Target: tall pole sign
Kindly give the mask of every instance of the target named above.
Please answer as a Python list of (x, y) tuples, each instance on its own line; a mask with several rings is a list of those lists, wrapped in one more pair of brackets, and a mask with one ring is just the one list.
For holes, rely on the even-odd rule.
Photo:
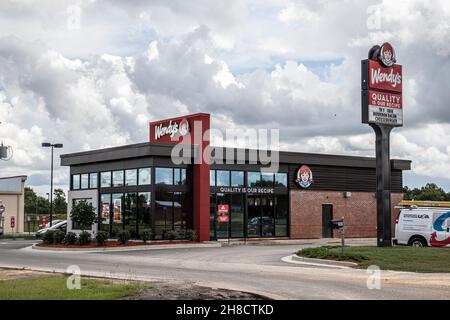
[(362, 123), (368, 124), (374, 129), (376, 136), (376, 164), (377, 186), (377, 241), (379, 247), (386, 247), (392, 245), (391, 223), (391, 177), (390, 154), (390, 134), (393, 128), (403, 126), (403, 110), (402, 87), (403, 82), (402, 71), (402, 66), (397, 64), (395, 51), (391, 44), (386, 43), (381, 46), (374, 46), (369, 52), (369, 59), (362, 61)]

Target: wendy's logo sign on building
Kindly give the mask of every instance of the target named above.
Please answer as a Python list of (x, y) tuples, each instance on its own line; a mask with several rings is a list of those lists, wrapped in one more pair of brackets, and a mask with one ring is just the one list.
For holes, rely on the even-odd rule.
[(388, 125), (395, 127), (398, 126), (403, 126), (403, 104), (402, 93), (403, 85), (402, 66), (395, 64), (397, 60), (394, 48), (388, 42), (380, 46), (374, 46), (369, 54), (370, 59), (362, 61), (362, 123), (368, 123)]
[(297, 171), (297, 179), (295, 180), (297, 184), (301, 187), (305, 189), (309, 188), (313, 183), (313, 175), (311, 170), (308, 166), (304, 165)]
[(165, 125), (161, 123), (161, 124), (154, 126), (154, 134), (155, 140), (158, 140), (167, 135), (172, 139), (174, 138), (177, 133), (181, 136), (186, 136), (189, 132), (189, 122), (184, 119), (179, 122), (177, 122), (170, 120), (168, 124)]

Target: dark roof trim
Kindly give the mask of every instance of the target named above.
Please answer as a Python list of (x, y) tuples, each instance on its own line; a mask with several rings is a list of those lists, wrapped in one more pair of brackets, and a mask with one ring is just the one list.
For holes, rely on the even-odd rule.
[[(170, 157), (174, 145), (170, 144), (161, 144), (142, 143), (111, 148), (61, 155), (61, 166), (68, 166), (118, 160), (133, 158), (155, 156)], [(350, 156), (302, 153), (279, 151), (279, 163), (292, 164), (303, 164), (369, 168), (376, 168), (375, 158)], [(258, 162), (261, 161), (257, 150), (215, 147), (212, 158), (214, 160), (221, 160), (227, 152), (232, 152), (237, 160), (237, 153), (244, 155), (246, 160), (249, 160), (250, 156), (257, 155)], [(391, 160), (392, 169), (397, 170), (411, 170), (411, 161), (407, 160)], [(195, 156), (197, 151), (197, 147), (192, 145), (191, 155)], [(262, 151), (270, 157), (272, 151)], [(187, 154), (186, 158), (191, 157)], [(257, 159), (253, 157), (250, 159)]]

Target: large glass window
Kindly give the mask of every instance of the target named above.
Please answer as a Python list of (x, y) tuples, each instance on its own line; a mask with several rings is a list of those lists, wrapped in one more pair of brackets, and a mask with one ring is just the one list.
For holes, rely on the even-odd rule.
[(139, 169), (139, 185), (150, 185), (151, 183), (151, 168), (143, 168)]
[(97, 187), (97, 173), (90, 173), (89, 176), (89, 188), (92, 189), (96, 189)]
[(248, 223), (247, 227), (248, 237), (259, 237), (261, 233), (261, 199), (259, 195), (248, 195), (247, 200), (248, 219)]
[(275, 187), (288, 187), (287, 182), (287, 173), (276, 173), (275, 176)]
[(151, 193), (149, 192), (143, 192), (138, 194), (138, 228), (140, 236), (144, 231), (150, 231), (152, 227), (151, 202)]
[(102, 194), (101, 197), (100, 219), (101, 225), (101, 230), (105, 231), (109, 233), (110, 232), (111, 214), (111, 194)]
[(88, 189), (89, 187), (89, 175), (87, 174), (82, 174), (81, 177), (81, 189)]
[(111, 187), (111, 172), (101, 172), (100, 177), (101, 187), (103, 188), (107, 187)]
[(230, 224), (230, 229), (231, 237), (244, 237), (244, 195), (240, 194), (235, 194), (231, 196), (231, 201)]
[(155, 168), (155, 182), (156, 184), (160, 184), (173, 185), (173, 169), (171, 168)]
[(217, 239), (216, 232), (216, 195), (213, 193), (211, 193), (210, 196), (210, 235), (211, 239)]
[(137, 169), (129, 169), (125, 171), (125, 185), (128, 186), (133, 186), (137, 185)]
[(244, 172), (242, 171), (231, 171), (231, 186), (236, 187), (243, 187), (244, 185)]
[(123, 217), (124, 229), (130, 232), (130, 238), (138, 238), (137, 229), (137, 193), (126, 193), (124, 197), (123, 210)]
[(274, 184), (274, 174), (272, 173), (262, 173), (261, 175), (261, 179), (262, 181), (261, 186), (264, 187), (273, 188)]
[(182, 231), (187, 229), (188, 225), (189, 225), (190, 201), (188, 194), (181, 192), (175, 192), (173, 200), (174, 205), (173, 210), (174, 211), (173, 218), (173, 226), (174, 230)]
[(253, 187), (260, 186), (261, 179), (261, 175), (260, 172), (248, 172), (247, 175), (247, 182), (249, 187)]
[(275, 236), (279, 237), (280, 236), (284, 236), (282, 237), (288, 236), (288, 223), (289, 201), (289, 197), (286, 193), (286, 195), (276, 195), (275, 198)]
[(216, 173), (216, 171), (214, 170), (210, 170), (210, 185), (211, 187), (215, 187), (216, 185), (215, 179)]
[[(229, 234), (229, 223), (225, 222), (219, 222), (217, 218), (217, 213), (215, 219), (216, 221), (216, 225), (215, 223), (216, 229), (216, 234), (218, 238), (227, 238)], [(228, 205), (230, 206), (231, 199), (231, 195), (227, 194), (219, 193), (217, 193), (216, 198), (217, 199), (216, 210), (219, 205)]]
[(262, 232), (261, 236), (265, 237), (269, 237), (274, 236), (274, 203), (273, 196), (271, 195), (263, 195), (261, 198), (261, 207), (262, 211), (261, 224), (261, 232)]
[(123, 216), (122, 218), (123, 210), (123, 194), (121, 193), (119, 194), (113, 194), (112, 197), (112, 225), (111, 236), (115, 237), (119, 231), (123, 230)]
[(72, 188), (73, 190), (77, 190), (80, 189), (80, 175), (73, 175), (72, 178)]
[(158, 239), (162, 239), (168, 230), (173, 230), (173, 193), (167, 191), (163, 189), (161, 189), (156, 192), (155, 203), (155, 237)]
[(182, 185), (186, 184), (186, 169), (182, 168), (175, 168), (174, 171), (174, 185)]
[(229, 171), (217, 170), (216, 172), (217, 182), (217, 186), (219, 187), (226, 186), (230, 186), (230, 173)]
[(124, 171), (122, 170), (120, 171), (113, 171), (113, 187), (120, 187), (124, 185)]

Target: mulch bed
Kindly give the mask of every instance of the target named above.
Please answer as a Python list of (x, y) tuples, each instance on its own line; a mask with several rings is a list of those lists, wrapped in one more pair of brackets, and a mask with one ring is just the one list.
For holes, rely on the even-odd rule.
[(106, 241), (104, 245), (99, 246), (95, 241), (88, 245), (82, 245), (74, 244), (76, 245), (54, 244), (48, 244), (40, 243), (36, 245), (40, 247), (61, 248), (109, 248), (132, 247), (142, 247), (160, 245), (186, 244), (193, 244), (199, 242), (191, 241), (157, 241), (144, 243), (142, 242), (135, 242), (131, 241), (126, 244), (122, 244), (117, 241)]

